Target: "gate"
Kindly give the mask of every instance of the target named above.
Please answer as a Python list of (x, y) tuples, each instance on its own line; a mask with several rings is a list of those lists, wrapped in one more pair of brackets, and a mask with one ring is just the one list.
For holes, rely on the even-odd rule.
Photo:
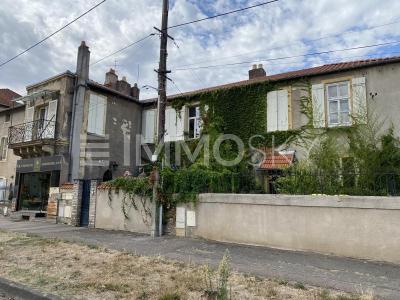
[(83, 227), (87, 227), (89, 223), (89, 217), (90, 197), (90, 191), (91, 181), (89, 180), (85, 180), (83, 181), (82, 190), (82, 196), (81, 207), (80, 226)]

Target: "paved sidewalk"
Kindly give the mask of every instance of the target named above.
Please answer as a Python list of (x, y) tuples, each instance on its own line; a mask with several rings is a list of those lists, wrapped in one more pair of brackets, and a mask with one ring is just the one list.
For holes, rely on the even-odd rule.
[(349, 292), (364, 292), (373, 291), (373, 294), (385, 299), (400, 299), (400, 266), (354, 259), (336, 257), (310, 253), (279, 250), (262, 247), (248, 246), (229, 244), (193, 239), (170, 237), (152, 238), (148, 236), (123, 232), (114, 232), (95, 229), (77, 228), (64, 225), (45, 222), (12, 222), (4, 217), (0, 217), (0, 229), (18, 232), (34, 233), (46, 237), (55, 237), (72, 241), (82, 242), (86, 244), (103, 246), (112, 249), (123, 250), (142, 255), (159, 255), (172, 259), (188, 262), (217, 265), (226, 249), (229, 249), (232, 259), (232, 266), (234, 270), (264, 277), (275, 277), (321, 287), (332, 288)]

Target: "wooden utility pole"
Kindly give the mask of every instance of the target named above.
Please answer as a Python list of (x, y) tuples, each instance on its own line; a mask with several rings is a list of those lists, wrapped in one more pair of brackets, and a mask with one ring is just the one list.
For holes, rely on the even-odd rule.
[[(161, 30), (154, 28), (159, 31), (161, 35), (159, 69), (157, 70), (158, 76), (158, 89), (157, 122), (157, 131), (156, 152), (160, 145), (162, 145), (164, 141), (165, 125), (165, 114), (167, 98), (166, 91), (166, 87), (167, 75), (170, 71), (167, 70), (167, 57), (168, 31), (168, 22), (169, 0), (163, 0), (162, 19)], [(153, 213), (152, 232), (153, 237), (162, 235), (162, 218), (163, 210), (158, 198), (158, 188), (160, 181), (160, 172), (156, 166), (155, 173), (155, 180), (153, 190), (153, 199), (155, 200)]]

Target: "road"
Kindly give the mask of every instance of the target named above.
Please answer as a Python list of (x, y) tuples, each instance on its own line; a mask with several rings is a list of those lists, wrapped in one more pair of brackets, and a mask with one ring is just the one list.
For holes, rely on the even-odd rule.
[(148, 236), (124, 232), (107, 231), (96, 229), (78, 228), (46, 222), (13, 222), (6, 218), (0, 216), (0, 229), (18, 232), (37, 234), (44, 237), (55, 237), (71, 241), (80, 242), (90, 245), (97, 245), (112, 249), (128, 251), (139, 255), (156, 256), (160, 255), (167, 258), (187, 262), (203, 264), (207, 263), (216, 267), (227, 248), (232, 258), (232, 268), (237, 271), (270, 278), (280, 278), (305, 284), (327, 288), (331, 288), (349, 292), (367, 292), (372, 291), (374, 295), (384, 299), (400, 300), (400, 266), (396, 265), (369, 261), (323, 255), (312, 253), (288, 251), (261, 247), (237, 245), (194, 239), (171, 237), (152, 238)]

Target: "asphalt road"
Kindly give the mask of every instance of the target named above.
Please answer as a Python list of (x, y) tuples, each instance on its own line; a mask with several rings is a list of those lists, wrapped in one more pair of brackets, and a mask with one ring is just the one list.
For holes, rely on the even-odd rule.
[(17, 232), (27, 232), (37, 234), (46, 237), (55, 237), (72, 241), (82, 242), (86, 244), (97, 245), (112, 249), (123, 250), (142, 255), (162, 256), (168, 258), (186, 262), (192, 262), (202, 264), (206, 263), (216, 266), (228, 248), (232, 259), (232, 268), (237, 271), (264, 277), (278, 278), (326, 288), (331, 288), (349, 292), (365, 293), (370, 291), (381, 299), (391, 299), (396, 300), (400, 299), (400, 266), (391, 264), (323, 255), (312, 253), (287, 251), (261, 247), (239, 245), (184, 238), (170, 237), (152, 238), (148, 236), (124, 232), (117, 232), (83, 228), (78, 228), (45, 222), (12, 222), (0, 216), (0, 228)]

